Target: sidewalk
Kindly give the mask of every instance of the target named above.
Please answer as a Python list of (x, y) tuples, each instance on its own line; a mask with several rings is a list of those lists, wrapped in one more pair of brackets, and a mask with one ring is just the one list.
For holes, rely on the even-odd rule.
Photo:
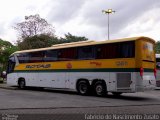
[(10, 86), (6, 84), (6, 82), (2, 83), (0, 83), (0, 88), (4, 89), (17, 90), (19, 88), (15, 86)]

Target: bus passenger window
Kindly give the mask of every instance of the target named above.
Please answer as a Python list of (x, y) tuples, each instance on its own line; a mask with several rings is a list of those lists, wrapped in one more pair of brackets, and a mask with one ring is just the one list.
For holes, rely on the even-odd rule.
[(58, 59), (63, 61), (64, 60), (75, 60), (77, 56), (77, 49), (75, 48), (69, 48), (67, 49), (63, 49), (59, 50), (58, 57)]
[(99, 59), (107, 59), (122, 58), (130, 58), (135, 57), (135, 42), (133, 41), (128, 41), (130, 42), (115, 43), (106, 44), (102, 45), (98, 45), (97, 48), (96, 58)]
[(110, 59), (118, 57), (117, 56), (117, 46), (114, 44), (104, 44), (106, 45), (101, 45), (97, 46), (97, 59)]
[(44, 52), (42, 51), (38, 51), (40, 52), (31, 52), (29, 55), (29, 61), (30, 63), (43, 62)]
[(18, 59), (19, 63), (28, 63), (29, 61), (28, 62), (29, 58), (29, 54), (27, 53), (19, 53), (21, 54), (16, 54), (16, 55)]
[(135, 44), (134, 46), (134, 41), (129, 41), (131, 42), (120, 43), (120, 46), (118, 51), (120, 51), (120, 56), (118, 57), (123, 58), (131, 58), (135, 56), (135, 46), (134, 48)]
[(57, 52), (58, 54), (57, 50), (47, 50), (46, 52), (45, 50), (44, 60), (45, 62), (49, 62), (56, 61), (58, 59), (58, 55)]
[(78, 48), (78, 59), (94, 59), (95, 57), (95, 51), (93, 46), (89, 46), (85, 47), (82, 47)]

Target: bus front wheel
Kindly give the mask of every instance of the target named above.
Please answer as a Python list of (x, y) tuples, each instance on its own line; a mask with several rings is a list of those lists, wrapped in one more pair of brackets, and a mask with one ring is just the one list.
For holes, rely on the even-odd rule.
[(24, 89), (25, 87), (25, 80), (19, 80), (18, 85), (18, 86), (20, 89)]
[(83, 80), (84, 81), (79, 81), (77, 85), (77, 90), (79, 94), (84, 95), (88, 95), (89, 94), (90, 86), (88, 82)]

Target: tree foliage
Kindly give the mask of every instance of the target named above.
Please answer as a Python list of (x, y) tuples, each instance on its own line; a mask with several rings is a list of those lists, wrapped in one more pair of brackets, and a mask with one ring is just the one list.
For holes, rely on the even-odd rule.
[(33, 49), (40, 48), (49, 47), (55, 44), (67, 43), (72, 42), (83, 41), (88, 40), (88, 39), (84, 37), (80, 37), (72, 35), (69, 32), (67, 35), (66, 33), (64, 38), (59, 38), (54, 36), (44, 35), (46, 34), (37, 35), (25, 38), (23, 41), (19, 41), (18, 44), (18, 46), (20, 49), (21, 50)]
[(0, 68), (1, 70), (5, 70), (6, 68), (7, 63), (8, 59), (9, 56), (14, 52), (18, 50), (18, 47), (11, 44), (10, 42), (0, 39), (0, 57), (1, 55), (0, 60)]
[(18, 48), (19, 46), (20, 50), (34, 49), (39, 48), (49, 47), (55, 44), (65, 43), (81, 41), (87, 40), (87, 38), (83, 37), (81, 37), (75, 36), (69, 33), (67, 34), (65, 34), (64, 38), (58, 38), (58, 37), (54, 35), (54, 29), (51, 24), (48, 23), (45, 19), (41, 18), (40, 17), (37, 13), (36, 15), (25, 16), (25, 21), (23, 22), (18, 23), (14, 26), (15, 30), (17, 30), (20, 36), (20, 38), (21, 39), (17, 40)]
[(26, 16), (25, 17), (25, 21), (18, 23), (14, 26), (14, 29), (17, 30), (20, 36), (21, 41), (22, 40), (29, 37), (34, 37), (32, 36), (43, 34), (51, 36), (54, 36), (54, 29), (52, 25), (50, 24), (44, 19), (39, 16), (39, 14), (34, 15)]
[(21, 50), (34, 49), (39, 48), (50, 47), (53, 43), (57, 43), (58, 42), (58, 38), (56, 37), (43, 34), (39, 35), (37, 35), (25, 38), (23, 41), (20, 41), (18, 42), (18, 46), (20, 49)]
[(75, 36), (69, 33), (64, 35), (66, 36), (64, 38), (60, 38), (59, 41), (61, 43), (68, 43), (72, 42), (85, 41), (89, 39), (87, 38), (83, 36), (84, 37), (79, 36)]
[(160, 54), (160, 41), (159, 41), (157, 42), (156, 43), (156, 48), (155, 46), (156, 51), (155, 49), (156, 53)]

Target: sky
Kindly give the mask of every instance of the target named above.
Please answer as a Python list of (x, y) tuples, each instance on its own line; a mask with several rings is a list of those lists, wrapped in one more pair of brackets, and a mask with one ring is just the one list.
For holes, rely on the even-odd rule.
[(152, 38), (157, 41), (160, 40), (160, 0), (0, 0), (0, 38), (14, 43), (16, 42), (18, 34), (12, 27), (17, 23), (23, 22), (25, 17), (31, 15), (39, 14), (41, 18), (43, 18), (48, 21), (48, 23), (52, 24), (55, 29), (55, 35), (59, 37), (64, 37), (65, 34), (70, 33), (77, 36), (84, 36), (91, 40), (108, 40), (108, 30), (108, 18), (107, 14), (102, 13), (102, 10), (112, 9), (117, 12), (110, 14), (110, 39), (114, 39), (130, 37), (141, 36), (146, 36)]

